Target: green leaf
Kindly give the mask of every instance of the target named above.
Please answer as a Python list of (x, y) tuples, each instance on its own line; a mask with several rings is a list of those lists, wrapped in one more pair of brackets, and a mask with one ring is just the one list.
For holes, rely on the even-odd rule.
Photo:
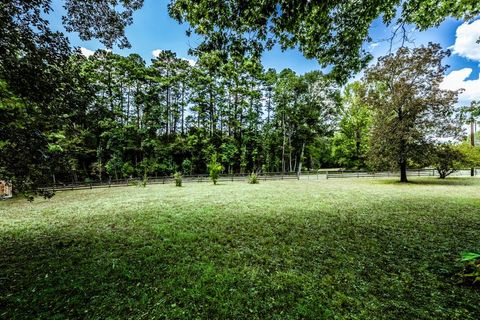
[(461, 261), (470, 261), (478, 259), (480, 259), (480, 254), (471, 252), (465, 252), (461, 253)]

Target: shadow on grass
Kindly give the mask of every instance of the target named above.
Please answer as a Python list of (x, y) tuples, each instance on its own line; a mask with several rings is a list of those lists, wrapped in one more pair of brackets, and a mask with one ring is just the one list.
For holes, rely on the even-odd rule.
[[(408, 318), (412, 319), (473, 318), (480, 313), (480, 290), (457, 285), (453, 277), (458, 270), (457, 252), (477, 245), (480, 221), (473, 222), (469, 217), (455, 216), (454, 209), (463, 212), (460, 204), (453, 208), (444, 203), (446, 210), (422, 215), (410, 214), (401, 216), (407, 205), (398, 199), (381, 208), (367, 205), (329, 213), (310, 210), (298, 215), (288, 212), (280, 219), (275, 216), (205, 216), (200, 223), (193, 223), (189, 215), (175, 217), (168, 226), (154, 214), (130, 213), (130, 218), (101, 226), (86, 220), (68, 228), (52, 227), (25, 233), (2, 234), (0, 238), (0, 301), (2, 318), (87, 318), (222, 319), (351, 318), (361, 313), (366, 318)], [(381, 215), (388, 210), (398, 210), (398, 220)], [(410, 203), (408, 209), (420, 206), (420, 202)], [(138, 219), (149, 220), (140, 225)]]
[(378, 182), (379, 184), (400, 185), (430, 185), (435, 186), (433, 185), (446, 186), (471, 186), (480, 185), (480, 179), (473, 177), (448, 177), (444, 179), (441, 179), (437, 177), (420, 177), (412, 176), (408, 178), (408, 183), (403, 183), (398, 180), (389, 179), (381, 180), (379, 178)]

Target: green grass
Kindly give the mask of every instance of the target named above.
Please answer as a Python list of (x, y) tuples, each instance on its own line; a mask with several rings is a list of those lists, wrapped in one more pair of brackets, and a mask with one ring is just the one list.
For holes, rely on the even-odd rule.
[(461, 251), (480, 251), (480, 179), (450, 178), (444, 182), (436, 179), (416, 179), (413, 184), (403, 185), (388, 179), (338, 179), (314, 181), (291, 181), (263, 182), (257, 185), (242, 183), (226, 183), (217, 185), (189, 183), (180, 188), (167, 185), (59, 192), (52, 200), (38, 199), (31, 203), (21, 199), (0, 202), (0, 318), (37, 318), (52, 319), (75, 318), (198, 319), (478, 319), (480, 315), (480, 288), (460, 283), (457, 274), (463, 268), (458, 258)]

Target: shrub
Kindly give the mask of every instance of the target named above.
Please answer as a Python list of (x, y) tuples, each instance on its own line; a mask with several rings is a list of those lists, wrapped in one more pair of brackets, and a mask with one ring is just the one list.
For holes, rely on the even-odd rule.
[(449, 144), (442, 144), (434, 147), (433, 158), (433, 165), (439, 174), (440, 179), (445, 179), (449, 175), (456, 171), (461, 165), (465, 161), (465, 156), (456, 147)]
[(217, 162), (217, 156), (215, 153), (213, 156), (212, 154), (211, 160), (208, 166), (210, 176), (214, 184), (215, 185), (216, 185), (220, 174), (223, 170), (224, 169), (222, 165), (221, 164)]
[(257, 173), (252, 172), (249, 176), (248, 178), (248, 182), (251, 184), (258, 184), (259, 182), (258, 176)]
[(182, 176), (181, 172), (176, 172), (173, 176), (174, 178), (176, 187), (181, 187), (182, 185)]
[(122, 173), (125, 178), (126, 178), (132, 175), (134, 172), (135, 171), (134, 168), (130, 162), (125, 162), (122, 167)]
[(465, 252), (461, 254), (461, 259), (465, 264), (464, 270), (461, 276), (467, 281), (475, 284), (476, 283), (480, 283), (480, 253)]
[(182, 163), (182, 168), (183, 172), (184, 172), (188, 175), (190, 175), (192, 171), (192, 163), (189, 159), (185, 159)]

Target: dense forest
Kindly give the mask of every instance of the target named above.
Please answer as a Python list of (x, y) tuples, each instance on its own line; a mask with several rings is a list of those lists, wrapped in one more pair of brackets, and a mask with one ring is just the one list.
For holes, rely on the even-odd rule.
[(134, 54), (125, 57), (105, 51), (99, 51), (89, 58), (73, 55), (71, 64), (78, 72), (83, 95), (81, 108), (75, 108), (76, 115), (64, 114), (70, 121), (63, 121), (62, 127), (49, 137), (52, 161), (52, 172), (57, 180), (76, 180), (94, 176), (98, 178), (169, 174), (182, 170), (185, 174), (204, 173), (211, 156), (217, 152), (226, 172), (275, 171), (300, 171), (303, 161), (308, 169), (332, 164), (328, 156), (327, 141), (334, 129), (339, 113), (339, 88), (317, 70), (301, 76), (288, 69), (278, 73), (273, 70), (265, 71), (258, 61), (236, 57), (223, 64), (216, 53), (203, 54), (193, 66), (170, 51), (163, 51), (147, 65), (140, 56)]
[(303, 167), (310, 168), (335, 165), (330, 156), (330, 140), (339, 116), (339, 88), (320, 72), (314, 71), (301, 76), (288, 69), (278, 73), (273, 70), (264, 71), (259, 62), (238, 57), (223, 64), (215, 53), (202, 55), (194, 66), (169, 51), (162, 52), (147, 65), (136, 53), (125, 57), (106, 51), (99, 51), (87, 59), (80, 54), (72, 54), (68, 62), (72, 73), (69, 80), (75, 88), (75, 108), (69, 103), (60, 114), (47, 115), (44, 131), (48, 140), (47, 156), (51, 174), (50, 181), (64, 182), (111, 178), (116, 179), (133, 176), (167, 175), (179, 170), (185, 174), (204, 173), (212, 155), (216, 153), (227, 173), (256, 171), (295, 172)]

